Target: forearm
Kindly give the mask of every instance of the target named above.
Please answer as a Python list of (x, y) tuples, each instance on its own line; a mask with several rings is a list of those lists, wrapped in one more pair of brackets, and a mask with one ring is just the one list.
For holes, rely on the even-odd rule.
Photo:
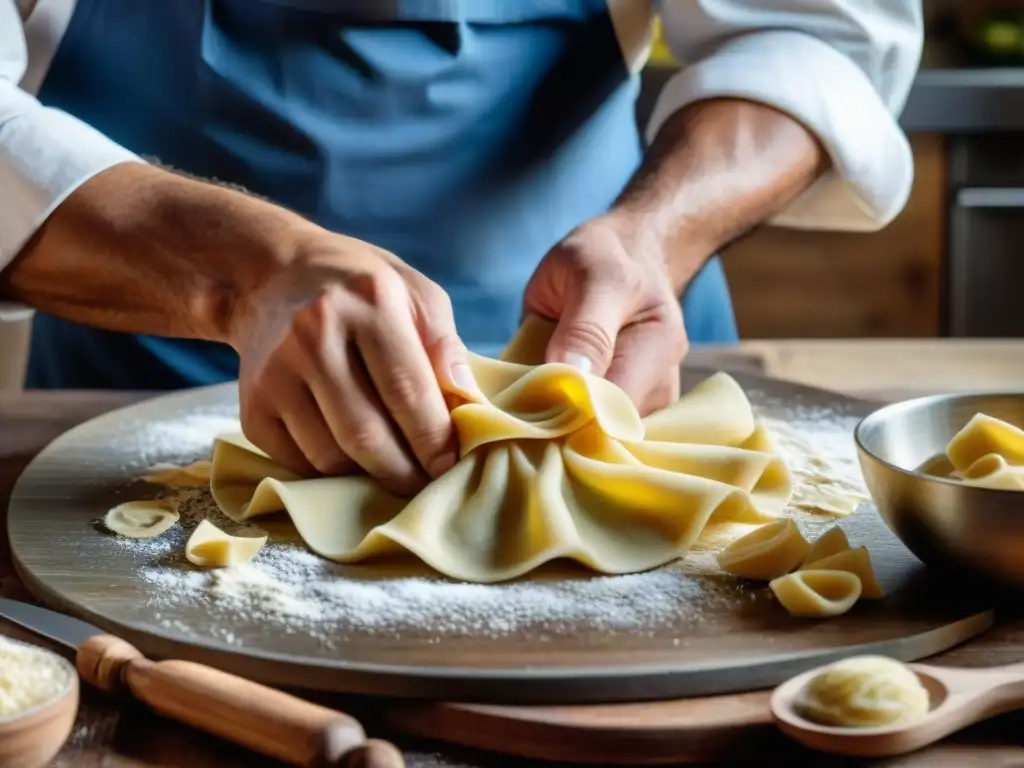
[(81, 323), (114, 330), (225, 341), (229, 338), (231, 317), (240, 297), (250, 293), (294, 255), (296, 237), (307, 225), (301, 217), (247, 195), (142, 164), (124, 163), (101, 173), (77, 189), (51, 215), (0, 278), (0, 295), (22, 301), (46, 312)]
[(645, 161), (607, 216), (639, 256), (663, 259), (677, 291), (681, 293), (706, 260), (738, 236), (785, 208), (827, 168), (828, 156), (814, 136), (793, 118), (768, 106), (738, 99), (711, 99), (686, 106), (665, 122), (648, 151)]

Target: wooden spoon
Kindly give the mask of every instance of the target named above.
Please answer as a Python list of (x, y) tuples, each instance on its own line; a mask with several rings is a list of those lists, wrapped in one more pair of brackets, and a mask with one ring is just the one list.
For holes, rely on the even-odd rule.
[(1024, 708), (1024, 663), (991, 668), (960, 668), (913, 664), (906, 665), (916, 673), (930, 696), (930, 711), (925, 717), (915, 722), (883, 727), (848, 727), (823, 726), (807, 720), (798, 714), (794, 705), (797, 695), (810, 679), (826, 668), (819, 668), (792, 678), (774, 690), (770, 702), (772, 715), (780, 730), (803, 745), (819, 751), (848, 756), (874, 757), (900, 755), (922, 748), (970, 725), (1006, 712)]

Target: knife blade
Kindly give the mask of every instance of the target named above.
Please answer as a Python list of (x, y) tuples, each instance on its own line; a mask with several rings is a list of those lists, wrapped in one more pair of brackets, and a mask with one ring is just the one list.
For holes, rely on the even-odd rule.
[(0, 617), (9, 621), (41, 637), (57, 643), (77, 653), (82, 644), (92, 637), (104, 634), (99, 628), (77, 619), (38, 606), (0, 597)]

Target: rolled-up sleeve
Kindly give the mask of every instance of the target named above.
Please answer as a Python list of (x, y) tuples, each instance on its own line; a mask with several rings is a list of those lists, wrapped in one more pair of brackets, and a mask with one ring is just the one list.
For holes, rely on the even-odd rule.
[(905, 206), (913, 182), (913, 154), (898, 121), (919, 65), (923, 40), (921, 0), (773, 0), (661, 0), (659, 8), (666, 40), (674, 55), (686, 65), (668, 81), (657, 101), (647, 132), (651, 140), (670, 116), (685, 105), (711, 98), (739, 98), (766, 104), (792, 116), (817, 136), (831, 158), (831, 170), (769, 222), (782, 227), (870, 232), (886, 226)]
[(18, 87), (28, 65), (28, 53), (22, 20), (14, 0), (0, 0), (0, 271), (7, 266), (57, 207), (76, 189), (95, 175), (119, 163), (139, 160), (135, 155), (67, 113), (43, 106), (37, 99)]

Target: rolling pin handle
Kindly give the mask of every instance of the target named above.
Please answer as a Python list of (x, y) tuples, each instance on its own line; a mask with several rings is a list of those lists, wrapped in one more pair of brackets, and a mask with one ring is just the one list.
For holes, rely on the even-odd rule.
[(82, 679), (91, 685), (107, 693), (116, 694), (125, 692), (124, 670), (129, 662), (142, 658), (142, 654), (130, 644), (119, 638), (108, 635), (98, 635), (88, 639), (80, 648), (76, 656), (76, 664), (77, 670)]
[(99, 635), (88, 639), (79, 649), (75, 663), (83, 680), (108, 693), (129, 692), (138, 700), (161, 714), (266, 755), (306, 768), (402, 768), (404, 761), (400, 752), (387, 742), (368, 741), (361, 725), (352, 717), (210, 667), (183, 661), (151, 662), (129, 643), (113, 636)]

